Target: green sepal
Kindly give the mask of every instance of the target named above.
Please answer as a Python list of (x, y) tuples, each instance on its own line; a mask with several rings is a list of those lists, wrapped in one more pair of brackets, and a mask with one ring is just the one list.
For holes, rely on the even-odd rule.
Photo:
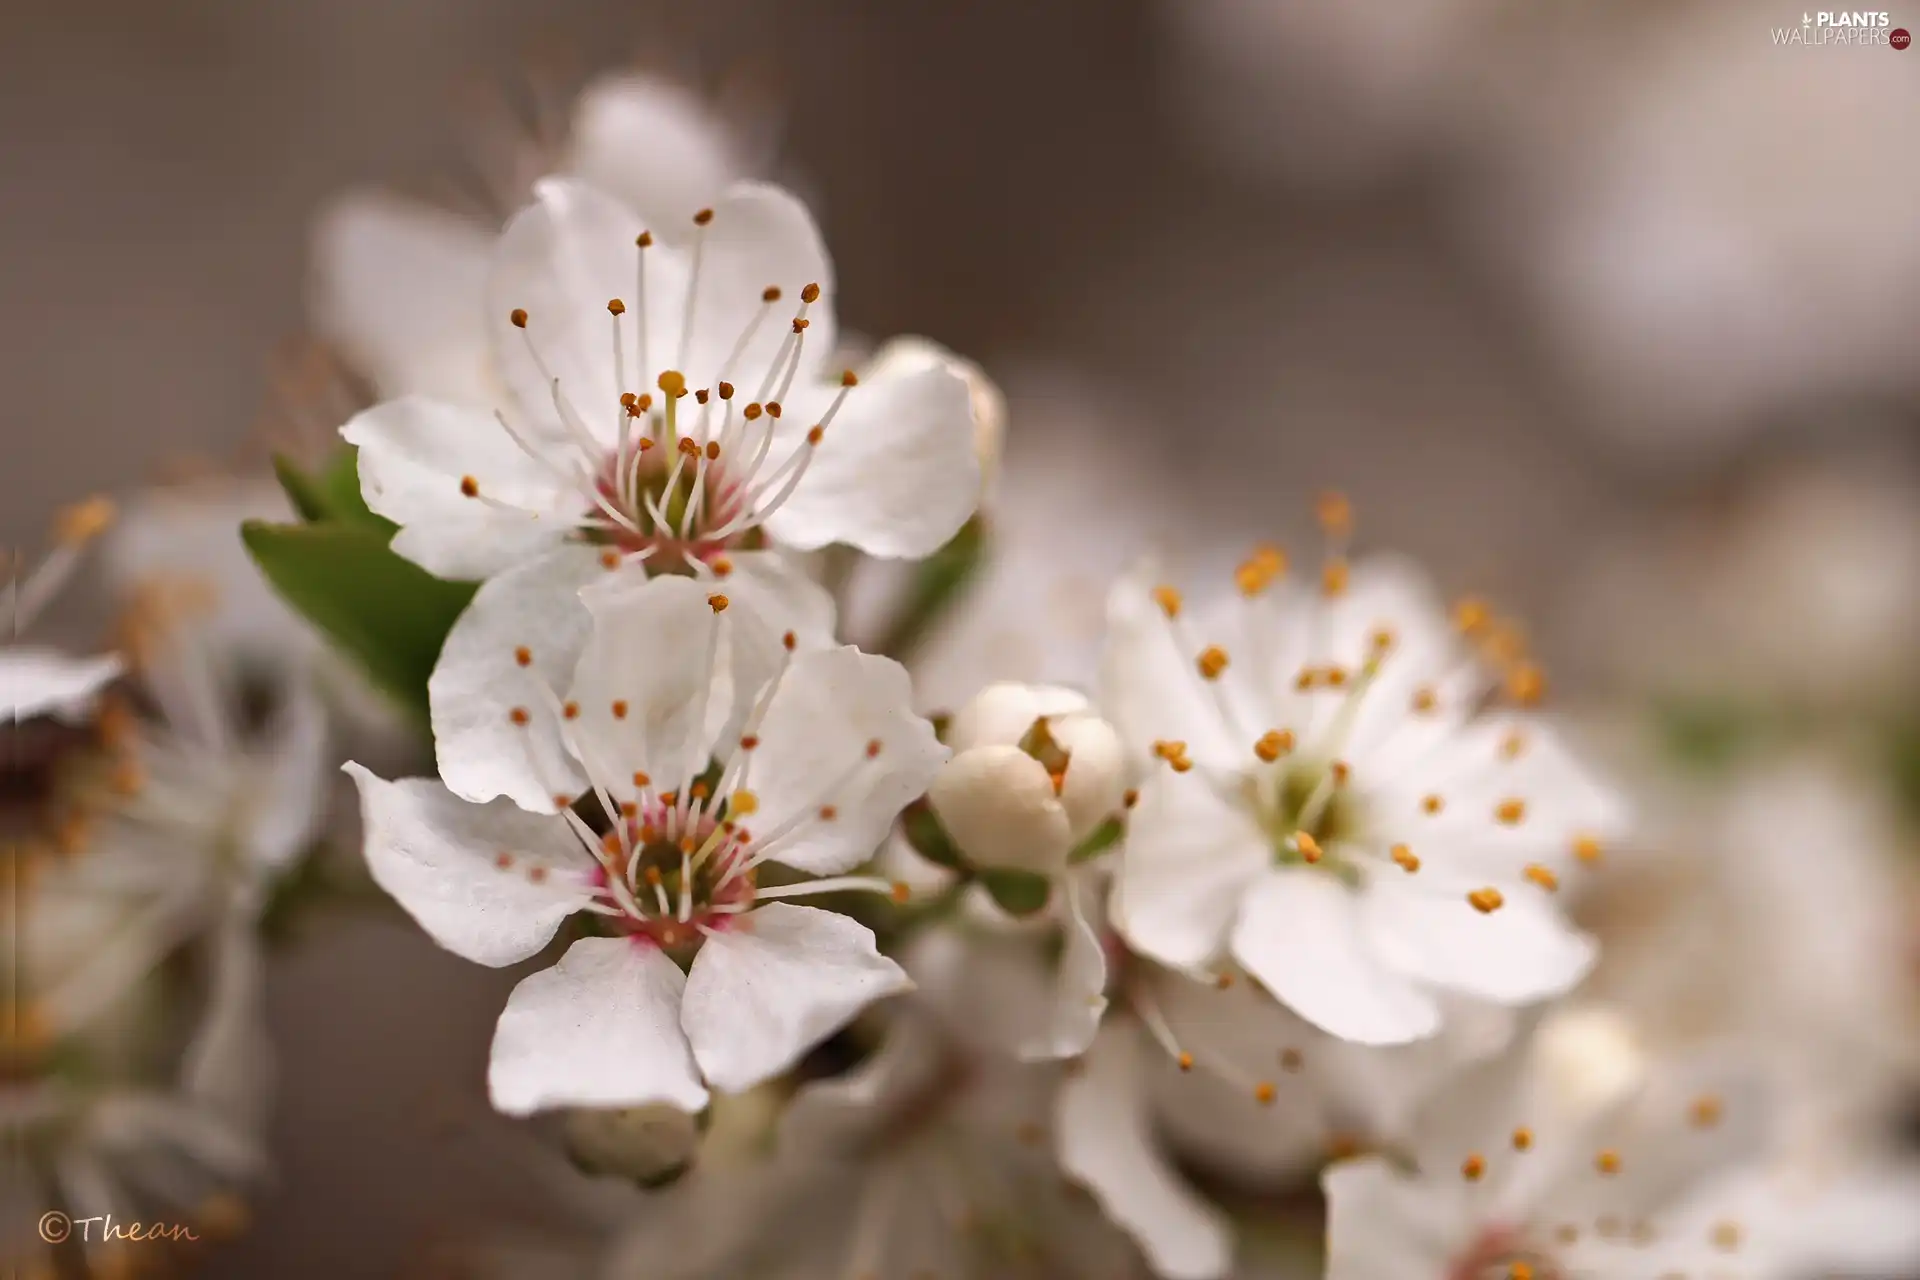
[(357, 448), (342, 444), (317, 472), (310, 472), (283, 454), (275, 454), (273, 464), (276, 477), (298, 515), (308, 523), (332, 521), (379, 530), (390, 536), (398, 526), (372, 512), (365, 502), (357, 469)]
[(922, 797), (910, 803), (902, 814), (901, 822), (904, 835), (914, 850), (929, 861), (951, 870), (964, 870), (967, 862), (926, 799)]
[(1069, 864), (1078, 864), (1097, 858), (1115, 846), (1125, 836), (1126, 824), (1122, 817), (1115, 815), (1106, 819), (1073, 849), (1068, 858)]
[(967, 521), (948, 542), (915, 567), (891, 620), (872, 650), (905, 662), (961, 597), (985, 561), (989, 538), (984, 521), (977, 515)]
[(389, 535), (376, 527), (330, 522), (294, 526), (251, 520), (242, 525), (242, 537), (252, 557), (279, 594), (359, 665), (371, 682), (425, 722), (428, 718), (427, 682), (449, 629), (473, 596), (478, 584), (443, 581), (394, 553), (387, 545)]
[(1007, 868), (981, 869), (977, 874), (978, 882), (985, 886), (998, 906), (1009, 914), (1018, 917), (1030, 916), (1044, 909), (1049, 902), (1052, 885), (1048, 877), (1034, 872)]

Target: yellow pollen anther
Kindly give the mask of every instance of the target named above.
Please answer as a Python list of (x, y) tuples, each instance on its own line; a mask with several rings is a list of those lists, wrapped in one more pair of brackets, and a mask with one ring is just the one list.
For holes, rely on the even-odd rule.
[(884, 745), (879, 738), (869, 739), (865, 747), (865, 753), (868, 759), (878, 758)]
[(1715, 1225), (1712, 1232), (1711, 1239), (1714, 1246), (1722, 1252), (1736, 1252), (1741, 1242), (1742, 1234), (1739, 1224), (1731, 1221), (1724, 1221)]
[(654, 241), (650, 231), (643, 231), (636, 236), (636, 246), (643, 248), (650, 247)]
[(563, 715), (565, 719), (570, 720), (578, 719), (579, 711), (579, 707), (577, 702), (569, 701), (563, 705)]
[(734, 566), (730, 558), (722, 556), (716, 558), (711, 565), (716, 577), (724, 578), (732, 573)]
[(686, 387), (686, 378), (681, 372), (669, 369), (662, 372), (656, 380), (656, 385), (663, 393), (677, 398), (685, 393)]
[(1130, 810), (1136, 806), (1139, 798), (1139, 793), (1137, 789), (1129, 788), (1123, 794), (1122, 800), (1123, 808)]
[(745, 419), (749, 421), (756, 421), (762, 416), (763, 408), (758, 402), (751, 402), (744, 407), (742, 412)]
[(763, 302), (769, 303), (778, 301), (782, 296), (782, 291), (778, 285), (770, 285), (765, 288), (762, 294)]
[(699, 443), (687, 436), (681, 436), (675, 445), (678, 452), (689, 457), (697, 458), (701, 451)]
[(1534, 1271), (1530, 1264), (1516, 1260), (1509, 1265), (1508, 1272), (1508, 1280), (1534, 1280)]
[(728, 803), (727, 811), (729, 818), (735, 818), (747, 816), (757, 811), (759, 804), (756, 793), (745, 789), (734, 791)]
[[(701, 388), (694, 392), (696, 402), (700, 405), (704, 406), (708, 404), (710, 399), (710, 391), (706, 388)], [(718, 442), (714, 442), (716, 448)]]
[(1196, 658), (1196, 664), (1203, 678), (1210, 680), (1217, 679), (1229, 664), (1229, 658), (1225, 650), (1217, 646), (1209, 646)]
[(1425, 714), (1434, 710), (1438, 701), (1437, 696), (1432, 688), (1423, 686), (1417, 689), (1412, 696), (1411, 703), (1412, 709), (1417, 713)]
[(704, 448), (704, 452), (705, 456), (708, 461), (717, 461), (721, 453), (721, 447), (718, 441), (709, 441)]
[(1591, 865), (1600, 861), (1603, 852), (1600, 840), (1587, 834), (1574, 839), (1573, 851), (1577, 859), (1585, 864)]
[(1508, 672), (1505, 682), (1506, 692), (1513, 701), (1523, 706), (1536, 706), (1545, 697), (1546, 685), (1544, 673), (1537, 665), (1530, 663), (1521, 663)]
[(1390, 851), (1390, 857), (1394, 863), (1410, 874), (1418, 871), (1421, 864), (1419, 858), (1411, 852), (1406, 844), (1395, 844)]
[(117, 515), (113, 501), (103, 496), (95, 496), (63, 508), (55, 517), (54, 526), (55, 541), (71, 546), (91, 541), (110, 527)]
[(1290, 731), (1278, 730), (1265, 733), (1254, 745), (1254, 752), (1259, 759), (1266, 763), (1272, 763), (1292, 748), (1293, 738)]
[(508, 869), (513, 865), (513, 858), (511, 853), (503, 851), (497, 854), (494, 860), (496, 867), (503, 870)]
[(1321, 493), (1316, 502), (1316, 518), (1324, 532), (1331, 537), (1344, 538), (1350, 534), (1352, 527), (1352, 510), (1350, 502), (1344, 494), (1335, 491)]
[(611, 713), (617, 719), (623, 719), (628, 715), (629, 705), (625, 700), (614, 700), (611, 704)]
[(1421, 807), (1424, 813), (1430, 816), (1438, 815), (1444, 809), (1444, 800), (1439, 794), (1428, 794), (1421, 800)]
[(1526, 745), (1526, 737), (1517, 730), (1509, 733), (1502, 741), (1499, 750), (1502, 757), (1507, 760), (1517, 759), (1524, 752)]
[(1345, 668), (1338, 665), (1330, 665), (1323, 669), (1321, 675), (1322, 680), (1331, 687), (1336, 688), (1344, 687), (1348, 680), (1348, 673)]
[(904, 881), (894, 881), (891, 886), (890, 891), (891, 901), (902, 906), (910, 901), (912, 892), (911, 886)]
[(783, 633), (782, 642), (785, 649), (790, 652), (794, 650), (797, 646), (797, 634), (790, 630)]
[(705, 227), (713, 221), (714, 213), (713, 208), (702, 208), (693, 215), (693, 220), (696, 226)]
[(618, 316), (624, 314), (626, 308), (624, 302), (618, 298), (612, 298), (607, 304), (607, 308), (611, 315)]
[(1231, 972), (1222, 972), (1215, 975), (1214, 984), (1217, 990), (1227, 990), (1234, 985), (1235, 978)]
[(644, 771), (635, 771), (631, 776), (633, 787), (643, 789), (649, 787), (651, 783), (650, 775)]
[(1601, 1174), (1610, 1176), (1618, 1173), (1621, 1166), (1621, 1160), (1618, 1152), (1611, 1149), (1604, 1149), (1598, 1153), (1595, 1159), (1595, 1168)]
[(1483, 914), (1490, 914), (1504, 906), (1504, 898), (1500, 891), (1491, 887), (1487, 887), (1467, 893), (1466, 899), (1475, 909)]
[(1557, 875), (1549, 868), (1540, 864), (1528, 864), (1523, 873), (1526, 879), (1548, 892), (1556, 892), (1559, 886)]
[(1176, 1062), (1179, 1070), (1183, 1072), (1190, 1072), (1193, 1068), (1194, 1064), (1194, 1060), (1191, 1053), (1183, 1052), (1178, 1055)]
[(730, 400), (734, 393), (735, 389), (732, 383), (722, 380), (717, 385), (717, 391), (721, 399), (724, 401)]
[(808, 444), (815, 446), (819, 445), (824, 437), (824, 427), (817, 424), (809, 428), (805, 438)]
[(1369, 639), (1370, 648), (1376, 657), (1381, 656), (1390, 651), (1395, 642), (1395, 634), (1390, 628), (1382, 627), (1373, 631)]
[(1458, 602), (1454, 609), (1454, 620), (1456, 628), (1463, 634), (1473, 636), (1483, 632), (1492, 624), (1492, 613), (1485, 601), (1475, 597), (1467, 597)]
[(1336, 597), (1343, 595), (1347, 590), (1350, 574), (1348, 563), (1342, 558), (1332, 558), (1323, 565), (1321, 577), (1321, 588), (1323, 596)]
[(1318, 864), (1324, 856), (1323, 850), (1311, 834), (1303, 830), (1295, 833), (1293, 841), (1303, 860), (1310, 865)]
[(1508, 826), (1518, 825), (1524, 819), (1526, 811), (1525, 800), (1518, 798), (1509, 798), (1501, 801), (1495, 808), (1494, 815), (1499, 822)]
[(1188, 746), (1184, 741), (1176, 740), (1156, 740), (1152, 746), (1153, 754), (1159, 758), (1170, 761), (1185, 755)]
[(562, 810), (570, 808), (574, 802), (573, 797), (563, 793), (556, 793), (552, 798), (554, 804), (556, 808)]
[(842, 373), (840, 381), (843, 388), (851, 388), (859, 385), (859, 378), (853, 369), (845, 369)]
[(819, 818), (824, 821), (833, 821), (837, 816), (837, 809), (834, 805), (828, 804), (819, 807), (818, 812)]
[(1347, 784), (1351, 776), (1351, 766), (1345, 761), (1334, 761), (1329, 767), (1330, 776), (1336, 786), (1343, 786)]
[(776, 420), (782, 417), (783, 410), (782, 405), (777, 401), (769, 400), (765, 405), (765, 409), (768, 415)]
[(1151, 596), (1169, 620), (1178, 617), (1182, 607), (1182, 597), (1179, 591), (1172, 586), (1162, 585), (1152, 589)]
[(730, 599), (723, 593), (714, 593), (707, 596), (707, 601), (712, 611), (716, 614), (723, 612), (730, 605)]
[(478, 480), (470, 474), (461, 478), (460, 485), (460, 491), (466, 498), (478, 498), (480, 490)]
[(1692, 1103), (1689, 1112), (1690, 1121), (1695, 1128), (1711, 1128), (1717, 1125), (1723, 1113), (1723, 1104), (1717, 1096), (1703, 1095)]
[(810, 326), (810, 321), (805, 318), (795, 318), (792, 322), (792, 332), (796, 334), (802, 333)]
[(1478, 1154), (1473, 1154), (1468, 1156), (1461, 1166), (1461, 1174), (1467, 1181), (1479, 1181), (1484, 1174), (1486, 1166), (1484, 1158)]
[(1514, 1130), (1511, 1136), (1512, 1147), (1517, 1151), (1526, 1151), (1530, 1149), (1533, 1143), (1533, 1136), (1529, 1128), (1519, 1127)]
[(621, 562), (621, 555), (613, 549), (607, 549), (600, 554), (600, 563), (603, 569), (610, 571), (618, 568)]
[(1276, 1086), (1272, 1082), (1262, 1081), (1255, 1084), (1254, 1095), (1255, 1099), (1261, 1106), (1269, 1106), (1273, 1104), (1277, 1096)]
[(643, 872), (643, 877), (650, 886), (659, 885), (662, 881), (661, 869), (656, 866), (647, 866)]
[(509, 318), (511, 323), (517, 328), (526, 329), (528, 322), (528, 314), (525, 309), (515, 308), (510, 313)]
[(515, 726), (526, 726), (530, 720), (530, 713), (525, 707), (515, 707), (511, 709), (509, 718)]
[(816, 302), (820, 298), (821, 289), (819, 283), (810, 283), (803, 287), (801, 294), (802, 301), (809, 304)]
[(521, 646), (515, 649), (514, 654), (517, 665), (524, 667), (531, 665), (533, 655), (529, 647)]
[(739, 740), (739, 744), (741, 749), (750, 751), (756, 749), (760, 741), (758, 735), (748, 734), (742, 736)]

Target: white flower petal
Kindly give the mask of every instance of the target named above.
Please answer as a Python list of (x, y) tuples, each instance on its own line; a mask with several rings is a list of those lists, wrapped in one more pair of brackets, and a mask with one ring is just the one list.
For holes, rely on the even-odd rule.
[(693, 229), (691, 218), (701, 208), (713, 205), (743, 168), (724, 124), (695, 93), (656, 77), (643, 75), (606, 76), (587, 86), (576, 102), (567, 169), (585, 181), (624, 202), (656, 234), (683, 240)]
[[(837, 344), (832, 267), (818, 230), (804, 204), (788, 192), (763, 183), (736, 183), (714, 205), (712, 222), (700, 233), (697, 297), (693, 300), (691, 333), (683, 332), (680, 314), (676, 313), (665, 331), (673, 340), (667, 349), (692, 388), (711, 387), (724, 379), (738, 384), (740, 396), (752, 401), (768, 397), (763, 389), (777, 353), (792, 334), (789, 319), (798, 312), (803, 288), (818, 283), (823, 294), (808, 310), (808, 324), (795, 386), (808, 387)], [(783, 295), (735, 359), (727, 359), (763, 309), (763, 291), (777, 286)]]
[(708, 1098), (678, 1023), (687, 979), (671, 959), (650, 944), (626, 938), (592, 937), (576, 941), (554, 967), (530, 975), (514, 989), (496, 1027), (489, 1067), (489, 1090), (494, 1107), (508, 1115), (524, 1115), (555, 1106), (626, 1107), (662, 1102), (695, 1113), (705, 1108)]
[(642, 577), (627, 571), (594, 586), (580, 596), (594, 622), (576, 669), (568, 699), (580, 708), (574, 732), (592, 775), (622, 797), (634, 794), (633, 772), (644, 771), (658, 790), (674, 789), (705, 768), (735, 705), (730, 668), (732, 625), (730, 609), (715, 610), (713, 585), (685, 576)]
[(1089, 1050), (1109, 1004), (1105, 991), (1108, 974), (1107, 959), (1099, 930), (1083, 906), (1083, 896), (1088, 892), (1071, 873), (1059, 882), (1059, 895), (1065, 900), (1061, 920), (1065, 943), (1052, 982), (1052, 998), (1047, 1026), (1020, 1045), (1020, 1055), (1026, 1062), (1072, 1058)]
[(249, 825), (242, 839), (244, 851), (255, 867), (271, 875), (282, 871), (310, 850), (326, 818), (331, 779), (326, 707), (305, 683), (289, 686), (260, 751), (265, 767), (250, 800)]
[(1456, 1254), (1470, 1244), (1468, 1234), (1477, 1221), (1468, 1192), (1472, 1185), (1444, 1168), (1437, 1176), (1414, 1181), (1399, 1172), (1384, 1158), (1373, 1156), (1334, 1164), (1321, 1175), (1327, 1202), (1327, 1280), (1383, 1280), (1388, 1277), (1437, 1277), (1447, 1275)]
[(724, 1092), (739, 1092), (780, 1072), (874, 1001), (912, 988), (912, 982), (896, 963), (878, 953), (872, 931), (848, 917), (828, 911), (775, 902), (744, 914), (732, 928), (708, 936), (692, 966), (680, 1020), (706, 1079)]
[(789, 557), (774, 551), (728, 553), (733, 570), (715, 585), (731, 600), (732, 656), (736, 707), (723, 738), (735, 737), (752, 705), (749, 695), (762, 688), (777, 674), (784, 660), (784, 635), (792, 631), (798, 651), (826, 648), (835, 645), (836, 607), (833, 597)]
[(607, 575), (592, 547), (568, 544), (487, 580), (449, 631), (427, 688), (440, 777), (456, 795), (480, 803), (504, 795), (525, 809), (553, 813), (557, 795), (578, 796), (586, 784), (561, 735), (556, 692), (570, 681), (591, 625), (591, 616), (577, 596), (582, 587)]
[(1336, 1037), (1365, 1044), (1384, 1045), (1406, 1043), (1433, 1035), (1440, 1027), (1440, 1009), (1430, 996), (1386, 966), (1372, 952), (1362, 932), (1357, 895), (1326, 872), (1299, 868), (1269, 872), (1247, 893), (1231, 939), (1234, 957), (1279, 999), (1303, 1017)]
[[(796, 448), (813, 450), (804, 479), (767, 521), (767, 531), (784, 544), (809, 550), (840, 542), (881, 557), (914, 558), (929, 555), (954, 536), (977, 507), (981, 480), (974, 443), (970, 392), (963, 378), (944, 368), (934, 367), (861, 382), (851, 390), (817, 446), (799, 443)], [(819, 423), (839, 388), (810, 388), (792, 395), (786, 411), (798, 432)]]
[(1088, 710), (1088, 701), (1082, 694), (1059, 686), (998, 682), (983, 688), (953, 714), (945, 739), (957, 753), (981, 745), (1016, 745), (1027, 735), (1036, 719), (1067, 715)]
[(1192, 970), (1206, 965), (1219, 954), (1240, 908), (1242, 895), (1268, 864), (1269, 854), (1264, 836), (1240, 811), (1220, 800), (1197, 774), (1176, 775), (1163, 768), (1148, 778), (1139, 795), (1119, 861), (1111, 909), (1116, 927), (1135, 950), (1172, 967)]
[(1231, 1266), (1233, 1246), (1230, 1225), (1225, 1215), (1187, 1185), (1156, 1145), (1147, 1108), (1139, 1029), (1127, 1019), (1104, 1026), (1084, 1060), (1084, 1069), (1061, 1084), (1056, 1111), (1056, 1140), (1062, 1169), (1090, 1190), (1107, 1215), (1138, 1242), (1156, 1274), (1169, 1280), (1209, 1280), (1224, 1275)]
[(261, 943), (251, 916), (229, 911), (216, 928), (212, 940), (211, 983), (200, 1022), (181, 1058), (181, 1090), (244, 1130), (253, 1131), (266, 1119), (273, 1050), (264, 1025)]
[[(1154, 565), (1139, 566), (1113, 584), (1107, 599), (1107, 638), (1100, 660), (1098, 705), (1142, 764), (1150, 762), (1152, 743), (1163, 740), (1185, 743), (1192, 759), (1201, 767), (1242, 767), (1251, 763), (1253, 743), (1268, 730), (1282, 727), (1265, 708), (1256, 674), (1231, 686), (1207, 686), (1194, 666), (1200, 646), (1210, 643), (1247, 653), (1225, 619), (1187, 620), (1189, 646), (1183, 644), (1154, 594), (1156, 582)], [(1221, 701), (1227, 700), (1252, 723), (1228, 725)]]
[(1510, 884), (1501, 890), (1504, 901), (1498, 909), (1484, 914), (1461, 893), (1442, 892), (1417, 882), (1421, 875), (1396, 879), (1383, 871), (1380, 882), (1363, 893), (1359, 918), (1368, 945), (1381, 962), (1410, 979), (1504, 1004), (1524, 1004), (1562, 994), (1583, 980), (1598, 955), (1593, 941), (1568, 924), (1541, 890), (1530, 884)]
[(561, 817), (527, 813), (502, 800), (479, 806), (459, 799), (439, 783), (421, 778), (388, 783), (351, 761), (342, 767), (360, 787), (367, 864), (373, 877), (442, 946), (467, 959), (497, 967), (520, 961), (544, 948), (562, 922), (592, 896), (588, 878), (597, 868)]
[(752, 827), (764, 831), (789, 828), (772, 856), (782, 863), (819, 876), (845, 871), (872, 857), (900, 810), (927, 789), (948, 753), (938, 741), (930, 723), (913, 712), (910, 678), (897, 662), (848, 647), (796, 655), (772, 697), (762, 721), (747, 783), (760, 802)]
[[(517, 404), (502, 407), (517, 429), (569, 441), (548, 375), (558, 380), (558, 393), (591, 435), (611, 448), (617, 440), (624, 410), (617, 399), (623, 390), (654, 392), (654, 376), (665, 367), (685, 291), (685, 263), (672, 249), (659, 245), (646, 249), (646, 323), (649, 371), (637, 367), (640, 308), (636, 298), (641, 250), (635, 242), (643, 228), (637, 217), (613, 198), (574, 179), (549, 177), (534, 184), (534, 201), (511, 219), (494, 247), (486, 284), (486, 332), (493, 358)], [(607, 307), (616, 298), (629, 309), (617, 324), (626, 343), (628, 388), (617, 382), (612, 335), (617, 323)], [(525, 328), (511, 322), (517, 310), (526, 312)]]
[(0, 707), (8, 724), (49, 714), (64, 721), (77, 721), (89, 714), (99, 692), (120, 674), (124, 666), (119, 658), (111, 655), (76, 659), (52, 649), (34, 646), (10, 645), (0, 649)]
[(359, 473), (364, 498), (371, 509), (402, 526), (393, 541), (393, 550), (439, 577), (455, 580), (483, 579), (552, 546), (571, 531), (583, 500), (575, 499), (513, 442), (497, 421), (483, 411), (416, 397), (386, 402), (358, 414), (341, 429), (342, 437), (359, 448)]
[(322, 214), (315, 234), (311, 300), (316, 330), (386, 397), (423, 393), (450, 400), (484, 402), (488, 399), (482, 307), (490, 237), (485, 228), (453, 214), (385, 194), (355, 193), (340, 200)]

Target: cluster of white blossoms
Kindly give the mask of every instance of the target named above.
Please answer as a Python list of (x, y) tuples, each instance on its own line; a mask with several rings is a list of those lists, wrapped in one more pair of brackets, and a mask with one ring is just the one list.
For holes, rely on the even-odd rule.
[[(268, 1168), (264, 1138), (271, 1062), (262, 1021), (260, 925), (276, 894), (316, 839), (327, 782), (327, 718), (312, 687), (296, 679), (243, 688), (237, 655), (223, 639), (246, 626), (203, 580), (114, 573), (124, 617), (110, 653), (85, 659), (17, 641), (5, 650), (4, 795), (6, 921), (4, 1051), (0, 1053), (0, 1124), (9, 1156), (0, 1184), (0, 1255), (8, 1274), (125, 1274), (236, 1230), (248, 1217), (243, 1194)], [(61, 513), (51, 556), (7, 588), (17, 634), (80, 564), (86, 544), (107, 534), (109, 563), (126, 562), (128, 541), (158, 532), (142, 518), (115, 532), (115, 505), (98, 497)], [(104, 1216), (166, 1225), (170, 1234), (151, 1246), (104, 1232)]]
[[(264, 1167), (259, 924), (300, 878), (339, 760), (357, 792), (366, 872), (440, 947), (485, 967), (525, 966), (495, 1024), (486, 1075), (455, 1083), (561, 1142), (611, 1229), (591, 1270), (612, 1280), (977, 1280), (1323, 1274), (1331, 1280), (1711, 1280), (1896, 1267), (1920, 1254), (1911, 1160), (1823, 1132), (1876, 1118), (1904, 1077), (1899, 1034), (1858, 1038), (1804, 986), (1786, 1024), (1833, 1043), (1782, 1068), (1763, 1032), (1787, 1016), (1795, 871), (1820, 835), (1766, 843), (1783, 822), (1741, 836), (1769, 865), (1722, 868), (1729, 948), (1757, 920), (1783, 937), (1764, 991), (1733, 1013), (1663, 1005), (1725, 972), (1620, 928), (1613, 868), (1649, 860), (1625, 799), (1584, 764), (1517, 627), (1474, 598), (1448, 608), (1408, 562), (1350, 556), (1354, 516), (1338, 495), (1318, 503), (1322, 560), (1300, 574), (1277, 545), (1257, 544), (1212, 586), (1141, 563), (1108, 583), (1101, 654), (1040, 685), (966, 653), (967, 695), (936, 712), (925, 638), (991, 632), (952, 611), (992, 607), (1045, 648), (1048, 611), (1015, 581), (965, 596), (1016, 492), (1055, 515), (1044, 473), (995, 485), (1004, 402), (979, 368), (921, 338), (848, 360), (838, 340), (832, 264), (805, 204), (747, 169), (690, 96), (626, 78), (587, 91), (572, 153), (495, 230), (387, 202), (344, 205), (326, 229), (319, 323), (383, 398), (341, 422), (328, 470), (280, 475), (305, 525), (247, 526), (247, 547), (279, 591), (418, 718), (421, 777), (359, 748), (331, 755), (313, 648), (262, 618), (209, 617), (204, 588), (150, 580), (158, 527), (115, 554), (143, 580), (134, 625), (103, 659), (14, 645), (0, 667), (30, 797), (0, 1120), (28, 1157), (5, 1185), (7, 1261), (39, 1266), (29, 1211), (184, 1213), (209, 1227), (239, 1219), (238, 1190)], [(16, 636), (111, 518), (99, 502), (67, 513), (50, 559), (11, 590)], [(1827, 931), (1816, 972), (1843, 984), (1880, 972)], [(234, 677), (265, 656), (276, 673), (264, 711)], [(1872, 1053), (1871, 1088), (1833, 1088), (1838, 1059)], [(846, 620), (879, 595), (894, 612), (879, 641)], [(107, 1273), (118, 1255), (54, 1251), (53, 1267)]]

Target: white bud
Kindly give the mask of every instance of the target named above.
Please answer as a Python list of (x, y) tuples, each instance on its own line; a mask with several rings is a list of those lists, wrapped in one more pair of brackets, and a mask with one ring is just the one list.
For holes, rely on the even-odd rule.
[(1063, 868), (1074, 841), (1067, 812), (1044, 765), (1015, 746), (989, 744), (961, 752), (946, 762), (929, 789), (928, 798), (950, 837), (970, 862), (979, 867), (1004, 867), (1047, 874)]
[(955, 715), (946, 736), (955, 753), (929, 791), (929, 798), (949, 835), (973, 864), (1050, 873), (1063, 869), (1071, 849), (1122, 808), (1128, 773), (1125, 753), (1115, 730), (1091, 711), (1084, 696), (1059, 687), (1001, 683), (986, 687)]
[(1542, 1022), (1535, 1036), (1533, 1050), (1540, 1086), (1548, 1103), (1558, 1114), (1583, 1117), (1622, 1098), (1645, 1079), (1647, 1062), (1631, 1026), (1621, 1016), (1603, 1008), (1583, 1007), (1557, 1011)]
[(610, 1109), (572, 1109), (565, 1116), (565, 1137), (573, 1159), (594, 1173), (626, 1178), (649, 1187), (671, 1181), (691, 1167), (700, 1144), (700, 1118), (661, 1103), (630, 1108)]
[(967, 383), (972, 410), (975, 452), (980, 466), (983, 489), (990, 489), (997, 474), (1005, 432), (1007, 412), (1004, 394), (979, 365), (926, 338), (908, 336), (891, 339), (882, 347), (862, 372), (863, 379), (906, 374), (930, 368), (944, 368)]

